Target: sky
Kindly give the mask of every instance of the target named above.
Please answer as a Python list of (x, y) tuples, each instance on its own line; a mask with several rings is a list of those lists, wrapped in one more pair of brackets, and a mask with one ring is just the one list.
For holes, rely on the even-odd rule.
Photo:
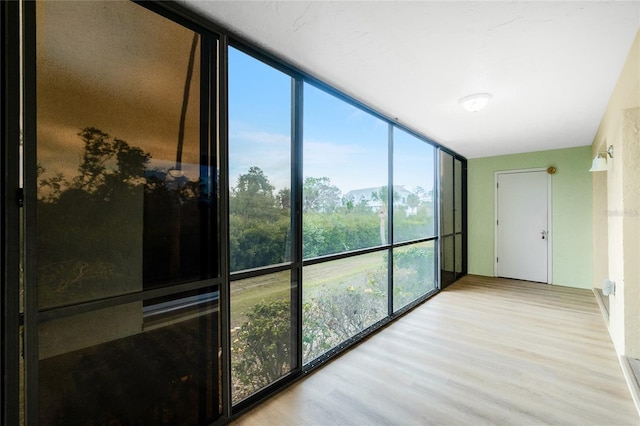
[[(94, 127), (152, 154), (151, 167), (164, 167), (168, 164), (175, 164), (180, 115), (193, 32), (132, 2), (60, 2), (36, 2), (37, 102), (38, 162), (51, 174), (61, 172), (68, 178), (72, 178), (76, 173), (81, 157), (83, 145), (77, 134), (83, 127)], [(186, 119), (183, 161), (188, 164), (199, 164), (199, 59), (196, 54)], [(189, 168), (196, 171), (192, 178), (198, 179), (198, 166)]]
[[(230, 184), (234, 186), (238, 176), (254, 165), (260, 167), (277, 189), (290, 186), (291, 112), (291, 77), (278, 71), (238, 50), (231, 48), (229, 54), (229, 88)], [(351, 190), (383, 186), (388, 184), (388, 124), (366, 112), (305, 82), (303, 90), (303, 177), (328, 177), (344, 194)], [(394, 135), (395, 147), (394, 185), (405, 185), (409, 190), (419, 186), (428, 190), (433, 186), (433, 160), (434, 150), (432, 146), (395, 127)]]
[[(38, 2), (37, 10), (38, 161), (50, 175), (61, 171), (69, 180), (74, 176), (81, 159), (82, 142), (76, 134), (84, 127), (96, 127), (152, 154), (151, 168), (166, 169), (175, 163), (178, 130), (188, 61), (193, 32), (134, 3), (123, 2)], [(290, 187), (291, 161), (291, 114), (292, 82), (291, 77), (235, 49), (229, 49), (229, 184), (235, 186), (239, 175), (247, 172), (251, 166), (259, 166), (277, 190)], [(388, 123), (305, 82), (303, 86), (303, 176), (308, 177), (327, 177), (344, 193), (351, 190), (382, 186), (388, 184)], [(411, 189), (417, 186), (430, 189), (433, 182), (433, 146), (395, 128), (395, 184)], [(186, 119), (186, 129), (183, 154), (184, 170), (194, 180), (198, 179), (199, 143), (199, 59), (196, 55)]]

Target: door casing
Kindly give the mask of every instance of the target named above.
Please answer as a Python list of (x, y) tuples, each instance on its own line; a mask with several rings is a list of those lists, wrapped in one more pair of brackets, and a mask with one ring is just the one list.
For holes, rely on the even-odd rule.
[[(494, 230), (494, 276), (498, 277), (498, 262), (497, 262), (499, 250), (498, 243), (498, 179), (500, 175), (507, 174), (521, 173), (540, 172), (546, 172), (547, 168), (531, 168), (527, 169), (522, 169), (498, 171), (494, 172), (494, 218), (493, 222)], [(552, 182), (551, 175), (547, 173), (547, 236), (547, 279), (546, 283), (551, 284), (553, 281), (552, 270), (553, 272), (553, 262), (552, 264), (553, 254), (552, 207)]]

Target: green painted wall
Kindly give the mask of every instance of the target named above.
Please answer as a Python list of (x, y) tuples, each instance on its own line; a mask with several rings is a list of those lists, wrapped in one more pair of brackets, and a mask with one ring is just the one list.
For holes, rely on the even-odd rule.
[(494, 172), (520, 169), (537, 168), (553, 166), (558, 170), (552, 178), (552, 216), (553, 284), (582, 288), (592, 288), (592, 179), (588, 170), (591, 165), (591, 146), (473, 159), (468, 160), (468, 273), (493, 277), (494, 269)]

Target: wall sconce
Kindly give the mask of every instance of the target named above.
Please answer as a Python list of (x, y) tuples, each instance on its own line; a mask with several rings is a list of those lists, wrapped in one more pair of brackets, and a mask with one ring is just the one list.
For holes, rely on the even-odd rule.
[(590, 172), (594, 172), (607, 171), (608, 169), (607, 165), (606, 154), (608, 154), (610, 158), (613, 158), (613, 145), (610, 145), (606, 152), (597, 152), (592, 162), (592, 166), (589, 170)]

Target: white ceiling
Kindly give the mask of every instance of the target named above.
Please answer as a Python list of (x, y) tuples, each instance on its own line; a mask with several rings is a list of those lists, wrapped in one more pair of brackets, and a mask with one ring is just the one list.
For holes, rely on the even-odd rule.
[[(212, 1), (179, 0), (190, 8), (275, 55), (407, 126), (469, 158), (589, 145), (592, 141), (640, 24), (640, 1), (532, 1), (528, 2), (476, 1)], [(490, 92), (493, 96), (485, 110), (470, 114), (459, 106), (459, 98), (478, 92)]]

